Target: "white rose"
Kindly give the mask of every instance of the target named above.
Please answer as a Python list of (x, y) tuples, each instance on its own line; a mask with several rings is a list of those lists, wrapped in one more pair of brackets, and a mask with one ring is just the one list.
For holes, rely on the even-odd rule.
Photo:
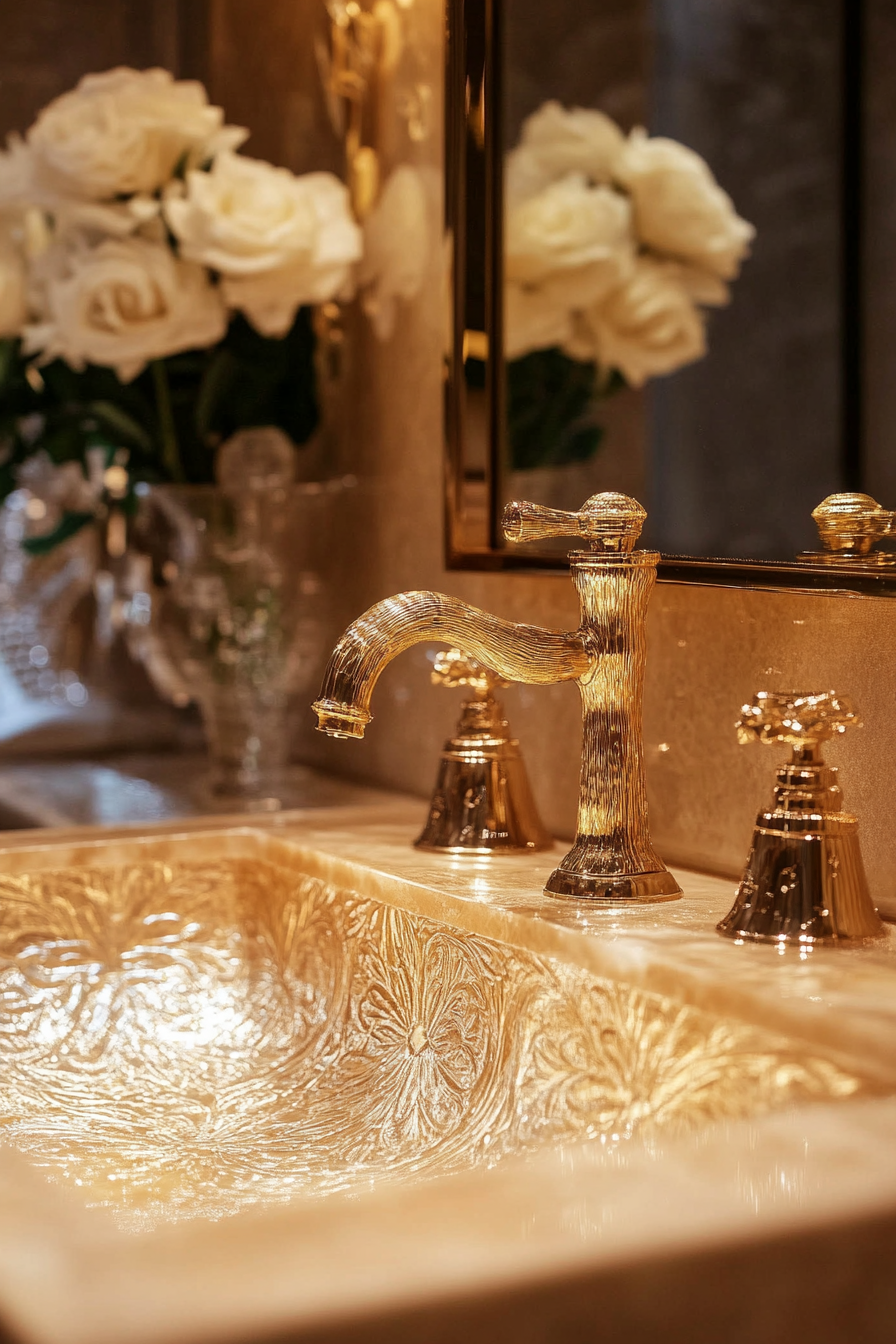
[(693, 300), (698, 304), (717, 307), (726, 306), (730, 300), (730, 291), (728, 285), (715, 274), (702, 268), (684, 263), (678, 263), (679, 281)]
[(357, 279), (362, 291), (362, 304), (379, 340), (389, 340), (395, 328), (398, 298), (409, 301), (417, 297), (423, 285), (429, 253), (426, 194), (420, 171), (409, 165), (401, 165), (390, 175), (376, 205), (366, 220), (363, 231), (364, 247)]
[(583, 307), (615, 283), (630, 264), (633, 253), (630, 204), (625, 197), (607, 187), (590, 185), (582, 174), (572, 173), (508, 210), (505, 229), (505, 271), (508, 278), (528, 285), (549, 280), (569, 281), (571, 293)]
[(181, 255), (220, 272), (226, 303), (244, 312), (263, 335), (283, 336), (289, 329), (299, 306), (324, 302), (344, 290), (362, 250), (360, 229), (351, 217), (347, 188), (332, 174), (319, 172), (298, 176), (260, 161), (226, 153), (217, 156), (210, 172), (189, 172), (183, 194), (171, 191), (164, 205), (165, 217), (180, 246)]
[[(137, 194), (118, 201), (102, 201), (66, 194), (53, 185), (31, 148), (16, 136), (10, 136), (5, 151), (0, 151), (0, 216), (14, 221), (27, 237), (34, 237), (36, 219), (43, 218), (43, 230), (48, 233), (50, 220), (57, 237), (73, 230), (93, 234), (98, 242), (102, 236), (124, 237), (158, 218), (160, 208), (158, 200), (146, 194)], [(25, 250), (30, 253), (35, 250), (29, 243)]]
[(520, 144), (524, 158), (528, 158), (530, 171), (534, 164), (552, 180), (573, 172), (582, 174), (595, 183), (609, 183), (613, 178), (617, 161), (625, 146), (625, 138), (616, 123), (602, 112), (592, 109), (576, 108), (566, 109), (557, 101), (547, 101), (523, 123)]
[(42, 352), (44, 362), (59, 357), (78, 370), (88, 363), (113, 367), (124, 382), (138, 376), (148, 361), (189, 349), (210, 347), (224, 337), (228, 320), (221, 297), (202, 268), (175, 258), (167, 246), (139, 238), (107, 240), (96, 247), (54, 246), (41, 260), (39, 271), (41, 320), (26, 328), (25, 353)]
[(52, 216), (55, 235), (59, 238), (70, 231), (91, 236), (97, 242), (106, 237), (125, 237), (158, 221), (160, 206), (156, 198), (140, 194), (119, 202), (109, 203), (58, 197), (43, 208)]
[(252, 275), (278, 268), (315, 253), (322, 227), (345, 215), (352, 243), (359, 246), (359, 232), (348, 216), (348, 195), (344, 186), (330, 173), (312, 173), (298, 177), (286, 169), (244, 156), (226, 153), (218, 156), (210, 170), (188, 172), (183, 193), (175, 186), (168, 194), (164, 206), (165, 217), (178, 240), (182, 255), (228, 276)]
[(43, 179), (63, 195), (101, 199), (136, 193), (152, 193), (167, 182), (184, 154), (193, 161), (226, 145), (233, 149), (247, 134), (238, 128), (224, 128), (222, 109), (209, 105), (203, 85), (193, 81), (175, 81), (169, 72), (158, 69), (138, 71), (123, 67), (83, 78), (75, 89), (50, 102), (28, 131), (27, 139)]
[(600, 302), (578, 316), (575, 336), (566, 346), (567, 353), (577, 359), (594, 360), (605, 370), (618, 369), (631, 386), (639, 387), (650, 377), (668, 373), (703, 356), (706, 352), (704, 319), (689, 293), (686, 273), (675, 263), (640, 257), (629, 279)]
[(559, 297), (547, 286), (525, 287), (509, 280), (504, 287), (504, 336), (505, 358), (512, 360), (537, 350), (564, 346), (573, 339), (573, 312), (565, 296)]
[(531, 350), (565, 343), (572, 333), (572, 311), (589, 306), (618, 285), (634, 264), (630, 206), (626, 198), (607, 187), (590, 185), (582, 174), (572, 173), (529, 198), (518, 202), (508, 209), (505, 232), (505, 354), (513, 359)]
[(0, 151), (0, 215), (21, 220), (27, 216), (35, 217), (38, 211), (51, 218), (57, 236), (73, 230), (92, 233), (99, 238), (103, 236), (124, 237), (159, 217), (160, 206), (157, 199), (145, 193), (134, 194), (122, 200), (102, 201), (64, 192), (44, 168), (35, 152), (18, 137), (10, 136), (5, 151)]
[(530, 197), (537, 195), (550, 185), (553, 177), (523, 146), (517, 146), (507, 154), (505, 158), (503, 188), (505, 210), (509, 211)]
[(636, 232), (640, 241), (657, 252), (690, 261), (724, 279), (734, 278), (755, 234), (753, 226), (738, 216), (730, 198), (718, 185), (704, 160), (698, 154), (674, 141), (660, 137), (648, 138), (643, 128), (634, 129), (616, 168), (617, 179), (629, 190), (633, 202)]
[(10, 240), (0, 239), (0, 338), (20, 335), (27, 316), (26, 289), (26, 273), (22, 258), (18, 250)]
[(33, 167), (30, 151), (18, 135), (10, 135), (7, 140), (6, 148), (0, 151), (0, 214), (15, 214), (24, 210), (32, 201), (34, 196)]

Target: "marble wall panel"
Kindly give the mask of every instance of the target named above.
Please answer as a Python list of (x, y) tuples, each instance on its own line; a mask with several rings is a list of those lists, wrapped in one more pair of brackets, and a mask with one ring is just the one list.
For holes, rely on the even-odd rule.
[(226, 109), (228, 120), (251, 130), (244, 152), (300, 172), (323, 168), (340, 173), (344, 167), (341, 147), (327, 120), (314, 43), (324, 36), (328, 20), (324, 4), (317, 0), (209, 0), (207, 73), (210, 95)]

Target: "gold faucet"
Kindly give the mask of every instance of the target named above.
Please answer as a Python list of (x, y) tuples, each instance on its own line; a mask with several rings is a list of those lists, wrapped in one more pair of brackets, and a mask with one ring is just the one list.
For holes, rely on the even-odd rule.
[(581, 623), (574, 633), (503, 621), (454, 598), (431, 592), (406, 592), (375, 604), (347, 629), (331, 655), (315, 708), (319, 730), (337, 737), (362, 737), (370, 716), (370, 698), (378, 676), (392, 658), (415, 643), (432, 640), (456, 644), (507, 680), (544, 685), (574, 679), (582, 694), (584, 726), (577, 832), (574, 846), (548, 880), (544, 891), (559, 897), (617, 902), (666, 900), (680, 896), (680, 888), (654, 852), (649, 839), (641, 734), (641, 713), (645, 656), (645, 615), (659, 557), (656, 552), (633, 549), (647, 513), (635, 500), (613, 493), (593, 495), (576, 514), (527, 503), (509, 503), (503, 518), (504, 534), (512, 542), (535, 541), (552, 535), (586, 538), (591, 549), (570, 553), (571, 576), (580, 599)]

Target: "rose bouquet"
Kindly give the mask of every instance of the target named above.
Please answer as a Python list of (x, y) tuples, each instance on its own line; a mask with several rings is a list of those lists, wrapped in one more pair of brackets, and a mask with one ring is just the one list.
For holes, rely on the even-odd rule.
[(0, 162), (0, 500), (15, 488), (23, 462), (41, 452), (54, 464), (79, 463), (84, 484), (44, 548), (103, 513), (103, 465), (125, 465), (130, 488), (139, 481), (211, 482), (217, 445), (243, 427), (276, 426), (298, 446), (308, 441), (317, 424), (312, 309), (346, 291), (362, 247), (345, 186), (330, 173), (295, 174), (236, 152), (249, 132), (228, 125), (199, 83), (175, 80), (167, 71), (119, 69), (88, 77), (44, 109), (22, 139), (11, 138)]
[(677, 142), (634, 129), (627, 138), (605, 113), (548, 102), (524, 122), (520, 143), (508, 155), (505, 178), (505, 352), (508, 363), (509, 428), (513, 468), (553, 465), (589, 458), (599, 446), (602, 431), (587, 415), (595, 401), (625, 386), (640, 387), (652, 376), (666, 374), (706, 354), (706, 308), (728, 304), (729, 282), (736, 277), (754, 235), (699, 155)]

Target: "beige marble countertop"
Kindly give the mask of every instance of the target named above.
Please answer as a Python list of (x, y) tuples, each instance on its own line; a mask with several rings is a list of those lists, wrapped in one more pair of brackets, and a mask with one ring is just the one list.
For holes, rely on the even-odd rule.
[[(45, 1181), (16, 1154), (0, 1148), (0, 1320), (19, 1338), (41, 1344), (284, 1339), (371, 1340), (592, 1339), (628, 1341), (699, 1339), (774, 1344), (779, 1340), (892, 1340), (894, 1305), (886, 1264), (896, 1245), (896, 1083), (896, 971), (894, 931), (872, 949), (817, 949), (806, 956), (765, 946), (738, 946), (713, 932), (733, 897), (731, 881), (679, 871), (683, 900), (622, 911), (582, 909), (543, 897), (540, 885), (559, 853), (501, 860), (449, 859), (412, 850), (425, 805), (382, 794), (361, 805), (238, 821), (241, 834), (259, 833), (306, 855), (311, 869), (326, 878), (478, 934), (577, 964), (603, 976), (785, 1033), (872, 1079), (882, 1096), (804, 1107), (705, 1128), (693, 1137), (554, 1148), (498, 1167), (247, 1214), (126, 1235), (101, 1210), (85, 1208)], [(21, 833), (4, 837), (0, 870), (9, 874), (60, 861), (88, 863), (98, 847), (132, 843), (134, 828)], [(208, 820), (145, 829), (148, 844), (209, 832)]]
[[(156, 751), (109, 752), (91, 757), (75, 755), (52, 755), (4, 760), (0, 772), (0, 831), (21, 828), (60, 828), (91, 825), (105, 826), (139, 824), (145, 826), (215, 813), (221, 815), (228, 811), (228, 802), (213, 798), (203, 784), (209, 768), (206, 752)], [(372, 790), (298, 765), (289, 768), (286, 781), (290, 808), (338, 807), (370, 799)]]

